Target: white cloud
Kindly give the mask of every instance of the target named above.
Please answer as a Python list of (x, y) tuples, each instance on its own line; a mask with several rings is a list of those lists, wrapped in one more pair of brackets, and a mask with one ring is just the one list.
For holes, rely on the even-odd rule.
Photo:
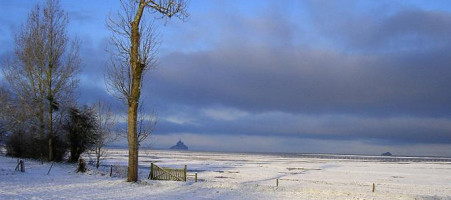
[(249, 114), (250, 113), (246, 112), (233, 108), (206, 108), (208, 109), (204, 109), (203, 112), (205, 115), (214, 119), (220, 120), (231, 121), (244, 117), (248, 116)]
[(165, 121), (176, 124), (180, 125), (191, 124), (191, 125), (195, 125), (198, 123), (195, 123), (194, 119), (188, 118), (189, 117), (173, 116), (169, 116), (161, 118)]

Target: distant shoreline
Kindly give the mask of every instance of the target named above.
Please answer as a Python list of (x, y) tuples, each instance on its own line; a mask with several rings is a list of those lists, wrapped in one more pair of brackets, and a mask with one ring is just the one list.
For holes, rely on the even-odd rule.
[[(383, 156), (379, 155), (359, 154), (348, 154), (326, 153), (298, 153), (276, 152), (244, 152), (222, 151), (217, 151), (195, 150), (175, 150), (160, 148), (141, 148), (141, 150), (148, 151), (162, 151), (187, 152), (211, 153), (228, 154), (233, 154), (256, 155), (263, 155), (278, 156), (290, 158), (296, 157), (303, 158), (335, 159), (355, 160), (370, 161), (395, 162), (451, 162), (451, 157), (441, 156), (411, 156), (401, 155)], [(127, 148), (122, 146), (108, 146), (107, 149), (122, 150), (127, 150)]]

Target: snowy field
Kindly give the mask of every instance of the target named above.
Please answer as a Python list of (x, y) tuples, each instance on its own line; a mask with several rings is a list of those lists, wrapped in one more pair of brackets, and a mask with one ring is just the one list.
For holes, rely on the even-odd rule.
[[(119, 166), (113, 169), (115, 177), (109, 177), (110, 165), (125, 166), (127, 161), (127, 150), (110, 150), (101, 171), (93, 170), (90, 165), (91, 171), (85, 174), (75, 173), (76, 166), (71, 164), (55, 163), (49, 175), (46, 175), (51, 164), (25, 160), (26, 173), (14, 171), (18, 159), (0, 156), (0, 199), (451, 199), (451, 162), (412, 162), (389, 162), (378, 160), (333, 159), (310, 158), (280, 155), (192, 152), (185, 152), (154, 150), (140, 150), (140, 181), (136, 183), (125, 183), (125, 178), (117, 177), (124, 173)], [(160, 166), (181, 168), (188, 164), (188, 176), (198, 172), (199, 182), (195, 183), (194, 178), (190, 176), (187, 182), (159, 181), (147, 180), (151, 161)], [(376, 192), (372, 192), (373, 182), (376, 186)], [(279, 179), (279, 186), (276, 188), (276, 179)]]

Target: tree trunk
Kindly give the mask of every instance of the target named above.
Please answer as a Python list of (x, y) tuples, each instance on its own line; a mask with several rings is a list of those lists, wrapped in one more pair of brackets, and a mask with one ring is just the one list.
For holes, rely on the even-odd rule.
[(39, 144), (40, 150), (39, 148), (41, 160), (46, 159), (44, 158), (45, 146), (44, 134), (45, 130), (44, 113), (44, 107), (43, 109), (42, 104), (39, 104), (40, 109), (38, 114), (39, 122)]
[(96, 149), (96, 169), (98, 169), (100, 165), (100, 160), (102, 147), (101, 146), (97, 146)]
[(76, 156), (76, 147), (73, 145), (71, 145), (70, 150), (70, 162), (75, 162), (77, 161)]
[(53, 146), (53, 116), (52, 101), (50, 101), (49, 116), (49, 144), (48, 142), (49, 148), (49, 161), (53, 161), (54, 157)]
[(128, 176), (127, 181), (130, 182), (136, 182), (138, 178), (138, 148), (136, 126), (137, 112), (137, 108), (138, 104), (135, 100), (130, 106), (129, 104), (128, 117), (128, 137), (129, 155)]
[(133, 22), (131, 22), (131, 46), (130, 65), (132, 73), (131, 93), (128, 99), (128, 136), (129, 156), (128, 171), (128, 175), (127, 182), (136, 182), (138, 179), (138, 147), (137, 126), (137, 122), (138, 104), (140, 96), (141, 82), (144, 65), (140, 63), (139, 55), (140, 37), (139, 23), (140, 23), (144, 8), (145, 8), (145, 2), (141, 0), (136, 14)]
[[(52, 86), (53, 78), (53, 70), (54, 64), (52, 63), (56, 60), (52, 60), (54, 59), (53, 51), (54, 47), (54, 39), (56, 39), (53, 35), (53, 27), (50, 27), (50, 38), (49, 36), (50, 42), (50, 47), (51, 47), (50, 51), (48, 68), (48, 72), (47, 76), (48, 82), (47, 88), (48, 92), (49, 110), (48, 115), (49, 113), (49, 122), (48, 126), (49, 132), (49, 161), (53, 161), (54, 157), (53, 138), (53, 100), (54, 102), (53, 95), (53, 90)], [(53, 23), (53, 18), (51, 18), (51, 23)]]

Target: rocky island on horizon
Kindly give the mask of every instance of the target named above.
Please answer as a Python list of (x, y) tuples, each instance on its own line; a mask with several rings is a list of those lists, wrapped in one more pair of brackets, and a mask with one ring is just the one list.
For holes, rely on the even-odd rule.
[(188, 150), (188, 147), (180, 140), (179, 140), (176, 145), (175, 145), (169, 148), (172, 150)]

